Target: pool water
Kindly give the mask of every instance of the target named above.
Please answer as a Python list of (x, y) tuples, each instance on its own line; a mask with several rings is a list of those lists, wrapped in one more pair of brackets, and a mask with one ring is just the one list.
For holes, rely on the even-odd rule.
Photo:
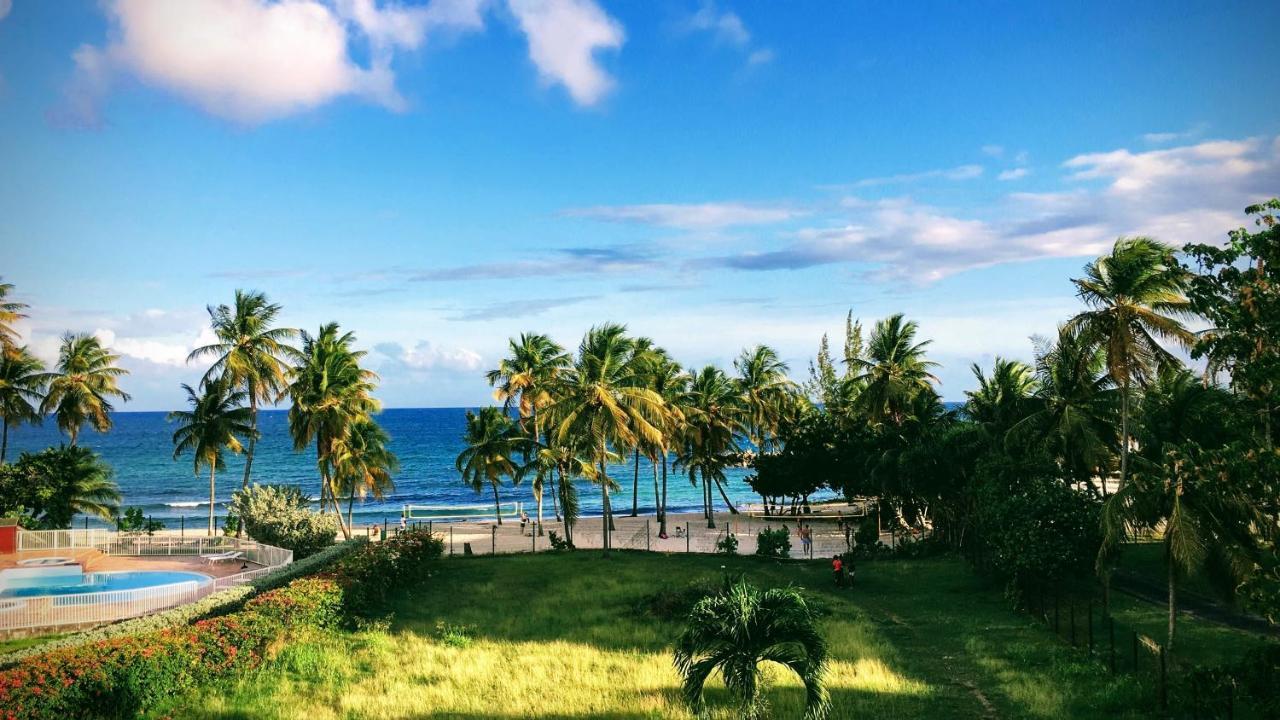
[(23, 578), (8, 578), (0, 582), (0, 598), (14, 597), (56, 596), (126, 590), (170, 585), (187, 582), (206, 583), (211, 580), (210, 576), (193, 572), (171, 571), (123, 571), (115, 572), (79, 573), (69, 574), (65, 573)]

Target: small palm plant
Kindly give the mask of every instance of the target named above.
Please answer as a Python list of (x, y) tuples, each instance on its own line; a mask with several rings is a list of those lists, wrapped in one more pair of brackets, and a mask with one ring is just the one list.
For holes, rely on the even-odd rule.
[(752, 720), (768, 717), (768, 707), (764, 694), (763, 662), (777, 663), (795, 672), (803, 682), (806, 692), (804, 720), (823, 720), (829, 712), (829, 699), (824, 684), (827, 661), (827, 646), (818, 630), (816, 613), (795, 588), (782, 588), (762, 590), (740, 579), (717, 594), (700, 600), (693, 609), (675, 650), (675, 665), (683, 678), (682, 693), (691, 710), (700, 716), (705, 713), (704, 686), (711, 674), (718, 669), (727, 689), (741, 701), (743, 717)]

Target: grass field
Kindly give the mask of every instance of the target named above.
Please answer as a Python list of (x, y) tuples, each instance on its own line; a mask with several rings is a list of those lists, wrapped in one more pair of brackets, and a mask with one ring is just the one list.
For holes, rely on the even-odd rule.
[[(659, 587), (681, 587), (695, 580), (741, 572), (760, 584), (805, 586), (829, 612), (822, 624), (835, 658), (828, 681), (833, 701), (833, 718), (1056, 718), (1140, 718), (1151, 705), (1152, 689), (1130, 676), (1110, 677), (1103, 666), (1066, 646), (1025, 615), (1010, 610), (1005, 600), (955, 559), (877, 562), (860, 565), (856, 589), (836, 591), (824, 563), (779, 563), (748, 558), (620, 553), (610, 560), (585, 552), (476, 558), (443, 562), (426, 588), (398, 599), (386, 628), (326, 635), (286, 648), (272, 665), (234, 684), (209, 688), (156, 711), (155, 717), (336, 719), (341, 718), (617, 718), (691, 718), (680, 702), (669, 648), (680, 627), (635, 609)], [(797, 682), (780, 674), (768, 693), (777, 718), (800, 717), (801, 696)], [(735, 717), (721, 689), (713, 689), (709, 699), (720, 720)], [(469, 627), (469, 642), (441, 632), (441, 625)], [(1186, 649), (1197, 641), (1188, 633)]]

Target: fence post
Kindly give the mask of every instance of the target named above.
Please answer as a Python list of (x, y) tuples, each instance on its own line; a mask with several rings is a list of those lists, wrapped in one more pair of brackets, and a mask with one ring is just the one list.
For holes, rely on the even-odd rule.
[(1110, 652), (1110, 659), (1109, 664), (1111, 673), (1114, 675), (1116, 671), (1115, 637), (1114, 632), (1114, 620), (1108, 613), (1107, 617)]
[(1161, 645), (1159, 655), (1160, 672), (1159, 689), (1159, 695), (1160, 707), (1162, 711), (1167, 709), (1167, 686), (1166, 663), (1166, 649)]
[(646, 539), (646, 551), (651, 551), (651, 524), (649, 519), (646, 519), (646, 531), (645, 535)]
[(496, 524), (491, 527), (491, 554), (496, 555)]
[(531, 531), (531, 552), (536, 553), (536, 531)]
[(691, 549), (691, 526), (689, 522), (686, 522), (686, 552), (689, 553)]
[(185, 515), (180, 516), (180, 537), (183, 538), (185, 537)]
[(433, 522), (432, 520), (428, 520), (428, 533), (429, 535), (433, 534)]
[(449, 551), (451, 557), (454, 553), (453, 528), (450, 525), (449, 532)]
[(383, 529), (381, 540), (385, 541), (387, 537), (388, 526), (388, 522), (386, 516), (384, 516)]

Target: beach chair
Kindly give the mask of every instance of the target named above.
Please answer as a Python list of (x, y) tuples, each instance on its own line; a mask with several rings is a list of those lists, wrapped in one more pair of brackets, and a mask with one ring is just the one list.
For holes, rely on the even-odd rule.
[(227, 551), (227, 552), (203, 554), (199, 557), (207, 564), (214, 564), (225, 561), (234, 561), (243, 558), (243, 552), (239, 551)]

